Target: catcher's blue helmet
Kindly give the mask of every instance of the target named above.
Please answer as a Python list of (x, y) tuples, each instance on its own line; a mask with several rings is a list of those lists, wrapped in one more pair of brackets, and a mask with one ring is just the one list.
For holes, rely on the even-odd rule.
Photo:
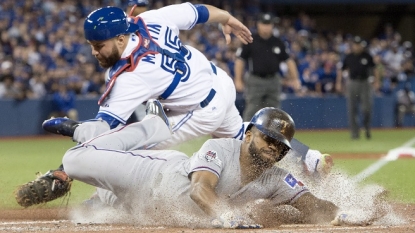
[(126, 13), (121, 9), (116, 7), (108, 6), (96, 10), (90, 13), (85, 20), (84, 24), (84, 28), (85, 38), (90, 41), (101, 41), (110, 39), (123, 34), (133, 33), (139, 30), (138, 25), (129, 22)]
[(290, 142), (294, 135), (295, 131), (295, 125), (293, 120), (289, 114), (284, 111), (277, 108), (267, 107), (262, 109), (255, 113), (251, 120), (249, 126), (248, 124), (247, 130), (254, 126), (261, 132), (266, 135), (279, 141), (285, 145), (289, 148), (291, 148)]
[(149, 2), (148, 0), (128, 0), (128, 6), (131, 6), (136, 5), (140, 7), (141, 5), (141, 7), (148, 6)]

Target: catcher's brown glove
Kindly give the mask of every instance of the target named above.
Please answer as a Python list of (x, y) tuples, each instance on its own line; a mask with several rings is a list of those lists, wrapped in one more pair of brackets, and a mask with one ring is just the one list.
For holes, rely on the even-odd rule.
[(15, 197), (18, 204), (24, 207), (28, 207), (34, 205), (51, 201), (63, 196), (69, 192), (71, 187), (72, 181), (64, 171), (56, 170), (50, 170), (45, 174), (40, 176), (36, 179), (18, 187), (15, 193)]

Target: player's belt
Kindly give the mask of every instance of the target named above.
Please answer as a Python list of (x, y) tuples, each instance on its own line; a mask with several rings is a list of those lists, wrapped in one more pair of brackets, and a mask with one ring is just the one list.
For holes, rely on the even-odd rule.
[[(207, 97), (201, 102), (200, 103), (201, 108), (203, 108), (207, 106), (212, 100), (214, 97), (216, 93), (216, 91), (212, 88), (209, 93)], [(217, 71), (216, 67), (212, 62), (211, 64), (212, 70), (215, 75), (217, 75)]]

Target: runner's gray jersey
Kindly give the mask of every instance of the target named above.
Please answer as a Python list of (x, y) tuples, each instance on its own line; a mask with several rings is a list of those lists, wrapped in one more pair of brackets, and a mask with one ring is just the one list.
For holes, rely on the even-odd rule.
[(210, 139), (202, 147), (189, 161), (189, 173), (196, 171), (203, 170), (211, 171), (219, 177), (219, 181), (216, 190), (219, 196), (226, 197), (231, 197), (232, 201), (244, 203), (245, 202), (263, 198), (272, 199), (273, 203), (277, 204), (284, 203), (290, 203), (295, 200), (308, 190), (301, 181), (297, 180), (294, 176), (284, 169), (275, 166), (267, 170), (259, 178), (241, 188), (240, 171), (241, 173), (239, 160), (242, 141), (234, 139)]
[(268, 170), (256, 180), (242, 187), (241, 184), (240, 173), (241, 173), (239, 160), (242, 141), (235, 139), (210, 139), (204, 143), (200, 150), (188, 159), (181, 152), (165, 151), (162, 156), (156, 151), (145, 151), (146, 156), (164, 160), (156, 162), (147, 158), (148, 164), (139, 166), (144, 168), (147, 174), (143, 174), (141, 184), (151, 191), (140, 198), (146, 202), (151, 197), (158, 202), (170, 206), (180, 203), (180, 206), (175, 206), (187, 210), (192, 209), (196, 211), (200, 210), (189, 197), (190, 189), (190, 177), (193, 172), (202, 171), (207, 171), (211, 172), (219, 177), (219, 179), (216, 191), (219, 197), (241, 204), (258, 199), (271, 199), (273, 203), (277, 204), (284, 203), (289, 203), (295, 200), (308, 190), (300, 181), (296, 180), (294, 176), (285, 170), (275, 166)]

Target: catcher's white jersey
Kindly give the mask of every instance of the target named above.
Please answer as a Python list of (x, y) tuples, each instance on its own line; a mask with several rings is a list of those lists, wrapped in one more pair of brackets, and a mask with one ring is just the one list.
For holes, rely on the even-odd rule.
[[(150, 54), (143, 57), (134, 71), (122, 73), (118, 78), (112, 91), (109, 99), (101, 105), (100, 110), (115, 117), (124, 123), (139, 104), (153, 98), (158, 98), (168, 87), (172, 83), (174, 69), (172, 59), (168, 59), (159, 53), (155, 55)], [(203, 54), (190, 46), (186, 46), (190, 53), (190, 55), (185, 56), (189, 68), (179, 84), (169, 97), (165, 100), (161, 100), (165, 108), (176, 111), (187, 112), (199, 108), (199, 104), (207, 97), (214, 84), (215, 79), (220, 79), (214, 73), (212, 69), (211, 64)], [(153, 40), (161, 47), (168, 50), (173, 53), (179, 52), (182, 44), (179, 38), (179, 30), (186, 30), (190, 29), (194, 26), (197, 19), (197, 13), (192, 4), (188, 3), (178, 5), (174, 5), (155, 10), (144, 12), (140, 16), (147, 25), (148, 29)], [(130, 39), (126, 48), (121, 56), (123, 58), (128, 57), (134, 50), (140, 42), (138, 36), (134, 34), (130, 34)], [(110, 78), (107, 70), (106, 75), (107, 82)], [(130, 100), (135, 100), (132, 104)]]
[[(233, 137), (242, 136), (242, 120), (234, 104), (236, 92), (232, 79), (220, 68), (212, 65), (200, 51), (190, 46), (185, 46), (188, 52), (184, 57), (188, 68), (182, 77), (180, 82), (168, 98), (164, 100), (160, 100), (166, 109), (170, 110), (167, 114), (175, 132), (171, 140), (157, 144), (155, 148), (160, 149), (203, 135), (211, 134), (217, 137)], [(101, 104), (98, 115), (103, 114), (108, 115), (125, 125), (128, 118), (139, 105), (151, 98), (157, 99), (169, 86), (172, 82), (175, 70), (173, 60), (159, 53), (144, 56), (133, 71), (120, 73), (108, 97)], [(145, 23), (152, 38), (160, 47), (176, 54), (182, 45), (179, 36), (179, 30), (189, 30), (196, 24), (198, 17), (197, 9), (190, 3), (183, 3), (145, 12), (139, 15)], [(84, 135), (91, 131), (87, 121), (75, 130), (74, 140), (81, 142), (91, 138), (91, 135)], [(128, 57), (138, 45), (140, 38), (132, 33), (127, 46), (121, 58)], [(209, 99), (207, 107), (200, 104)], [(108, 70), (106, 74), (107, 82), (110, 78)], [(211, 92), (215, 92), (213, 99)], [(84, 131), (81, 135), (78, 131)], [(103, 132), (108, 129), (102, 129)]]
[(186, 213), (190, 216), (204, 216), (203, 212), (190, 197), (190, 175), (194, 172), (203, 170), (211, 172), (219, 177), (216, 191), (219, 197), (234, 203), (245, 203), (258, 199), (270, 199), (274, 204), (285, 203), (290, 203), (308, 191), (304, 185), (285, 170), (277, 167), (270, 168), (260, 177), (246, 186), (242, 186), (240, 176), (241, 172), (239, 159), (242, 140), (233, 139), (212, 139), (205, 142), (201, 149), (190, 158), (181, 152), (170, 150), (130, 150), (158, 140), (166, 140), (171, 135), (165, 124), (158, 116), (139, 123), (134, 123), (120, 129), (114, 129), (68, 151), (65, 155), (63, 161), (65, 170), (70, 177), (112, 192), (121, 202), (128, 205), (142, 219), (153, 215), (146, 216), (150, 210), (152, 214), (158, 213), (173, 217), (175, 212)]

